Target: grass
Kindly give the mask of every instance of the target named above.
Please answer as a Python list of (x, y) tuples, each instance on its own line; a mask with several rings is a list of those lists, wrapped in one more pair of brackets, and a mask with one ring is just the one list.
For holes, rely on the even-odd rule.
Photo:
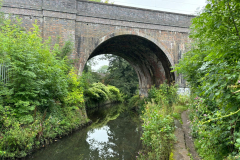
[(181, 113), (189, 108), (188, 107), (187, 105), (176, 105), (173, 107), (174, 109), (172, 116), (176, 119), (179, 120), (182, 125)]

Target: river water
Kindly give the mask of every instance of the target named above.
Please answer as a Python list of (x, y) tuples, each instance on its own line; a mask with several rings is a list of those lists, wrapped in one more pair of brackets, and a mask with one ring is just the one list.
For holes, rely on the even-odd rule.
[(93, 122), (91, 126), (75, 132), (74, 133), (59, 140), (34, 153), (26, 159), (43, 160), (131, 160), (136, 159), (137, 153), (141, 148), (141, 124), (140, 119), (137, 113), (127, 109), (127, 106), (123, 104), (118, 105), (102, 107), (94, 110), (90, 110), (87, 112), (88, 116)]

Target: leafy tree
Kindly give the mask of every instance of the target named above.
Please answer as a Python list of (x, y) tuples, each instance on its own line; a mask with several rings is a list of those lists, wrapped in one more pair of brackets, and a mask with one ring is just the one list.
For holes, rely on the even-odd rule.
[(20, 24), (19, 18), (14, 23), (9, 19), (5, 19), (0, 26), (0, 62), (7, 66), (9, 71), (9, 80), (5, 83), (0, 82), (0, 157), (6, 158), (23, 157), (35, 147), (39, 147), (41, 142), (45, 142), (50, 138), (54, 138), (58, 135), (65, 134), (73, 129), (78, 127), (87, 121), (85, 110), (83, 107), (83, 91), (81, 87), (81, 81), (79, 81), (75, 69), (71, 67), (71, 61), (67, 58), (72, 50), (70, 41), (61, 49), (59, 45), (55, 45), (52, 51), (50, 40), (44, 42), (40, 35), (40, 31), (37, 25), (33, 24), (34, 27), (29, 31), (24, 30)]
[(120, 89), (121, 93), (122, 92), (129, 97), (130, 97), (135, 94), (136, 91), (138, 86), (138, 77), (135, 71), (130, 65), (129, 63), (122, 58), (114, 55), (105, 55), (105, 59), (108, 59), (109, 61), (108, 73), (105, 77), (104, 83), (107, 84), (109, 84), (115, 86)]
[(207, 139), (205, 140), (198, 141), (197, 145), (200, 153), (204, 158), (213, 159), (223, 159), (224, 156), (228, 155), (232, 156), (239, 152), (239, 148), (235, 148), (240, 144), (239, 135), (240, 124), (238, 123), (240, 114), (239, 111), (240, 97), (240, 93), (237, 91), (240, 86), (240, 77), (239, 73), (240, 67), (240, 35), (239, 31), (240, 27), (240, 2), (237, 0), (208, 0), (208, 3), (202, 13), (192, 20), (191, 33), (190, 37), (193, 41), (191, 49), (184, 57), (176, 67), (176, 71), (183, 74), (188, 82), (189, 82), (193, 90), (199, 97), (196, 98), (196, 105), (192, 108), (196, 110), (194, 116), (196, 120), (196, 125), (203, 124), (195, 128), (199, 139)]
[(108, 67), (107, 65), (104, 65), (100, 67), (97, 71), (99, 73), (107, 73)]
[(11, 98), (5, 99), (5, 104), (3, 105), (13, 104), (18, 115), (26, 115), (30, 111), (34, 110), (36, 106), (45, 108), (49, 105), (52, 100), (57, 100), (64, 101), (64, 98), (67, 93), (67, 84), (65, 80), (65, 75), (63, 71), (67, 68), (63, 60), (55, 60), (54, 55), (50, 52), (48, 43), (42, 44), (42, 39), (40, 38), (38, 26), (35, 25), (35, 29), (31, 32), (21, 31), (21, 28), (16, 25), (11, 25), (11, 21), (5, 21), (5, 25), (1, 26), (1, 31), (0, 36), (1, 42), (0, 53), (4, 55), (0, 58), (9, 66), (11, 74), (10, 75), (10, 80), (6, 87), (11, 89)]
[(97, 60), (95, 57), (91, 59), (86, 62), (84, 69), (85, 72), (93, 72), (93, 70), (94, 72), (93, 67), (98, 64)]
[(91, 84), (94, 83), (101, 82), (102, 80), (102, 79), (101, 75), (96, 72), (94, 72), (93, 67), (93, 66), (97, 64), (97, 63), (96, 59), (93, 58), (89, 60), (88, 61), (85, 66), (84, 69), (84, 71), (81, 78), (84, 82), (83, 82), (85, 85), (85, 87), (83, 88), (88, 89)]

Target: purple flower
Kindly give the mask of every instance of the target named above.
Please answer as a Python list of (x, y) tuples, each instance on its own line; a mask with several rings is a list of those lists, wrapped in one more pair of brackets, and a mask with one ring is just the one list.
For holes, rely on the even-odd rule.
[(207, 116), (205, 113), (204, 116)]
[(240, 80), (238, 80), (239, 85), (240, 84)]

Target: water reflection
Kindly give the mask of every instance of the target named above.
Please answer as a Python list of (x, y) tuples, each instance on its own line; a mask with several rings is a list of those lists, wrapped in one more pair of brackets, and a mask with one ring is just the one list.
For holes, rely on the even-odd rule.
[(107, 160), (105, 159), (113, 160), (117, 159), (124, 160), (128, 160), (135, 159), (136, 156), (141, 147), (141, 143), (140, 139), (141, 133), (141, 125), (140, 120), (138, 115), (132, 111), (126, 110), (126, 106), (122, 105), (118, 105), (114, 106), (103, 108), (96, 110), (88, 111), (88, 116), (93, 122), (93, 124), (87, 128), (74, 133), (68, 137), (66, 137), (57, 142), (52, 144), (41, 150), (32, 155), (27, 159), (46, 160), (87, 160)]
[(106, 147), (108, 144), (113, 145), (115, 145), (110, 143), (112, 142), (109, 142), (109, 136), (108, 136), (110, 131), (108, 126), (105, 126), (99, 129), (94, 129), (89, 131), (88, 133), (88, 137), (86, 141), (90, 144), (90, 150), (96, 150), (96, 148), (99, 152), (100, 157), (104, 157), (106, 159), (108, 157), (114, 157), (114, 151), (110, 148)]

